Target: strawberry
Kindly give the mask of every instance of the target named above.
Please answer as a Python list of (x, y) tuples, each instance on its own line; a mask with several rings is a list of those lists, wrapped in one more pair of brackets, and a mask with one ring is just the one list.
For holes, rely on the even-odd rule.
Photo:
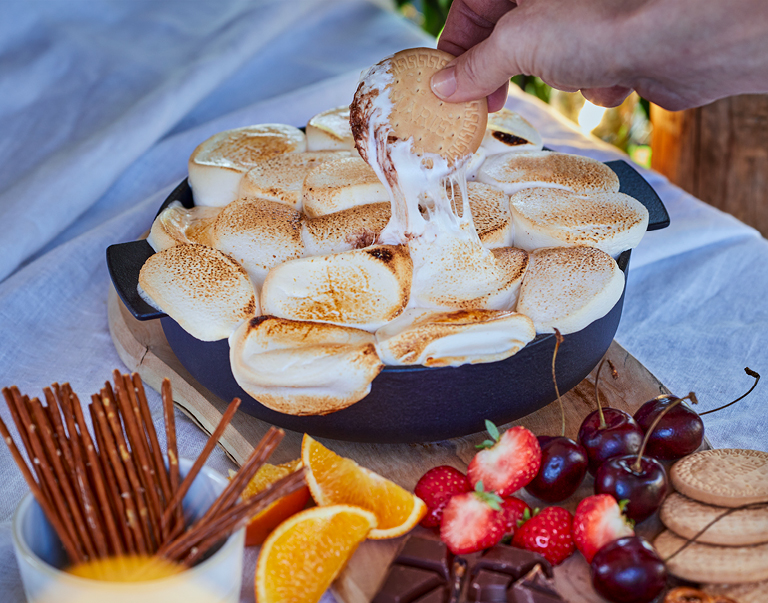
[(523, 519), (526, 510), (530, 516), (531, 510), (528, 504), (524, 500), (511, 496), (502, 500), (501, 506), (505, 521), (505, 533), (509, 535), (513, 534), (516, 530), (518, 526), (518, 522)]
[(524, 523), (517, 529), (512, 540), (512, 545), (521, 548), (540, 554), (554, 566), (560, 564), (574, 552), (575, 548), (572, 532), (572, 525), (573, 517), (568, 511), (560, 507), (548, 507), (530, 517), (530, 513), (526, 511)]
[(491, 547), (500, 542), (504, 535), (505, 525), (504, 515), (501, 511), (501, 499), (496, 495), (484, 491), (480, 483), (475, 491), (454, 495), (445, 506), (440, 527), (440, 538), (454, 554), (463, 554), (475, 552)]
[(536, 436), (526, 428), (518, 426), (509, 429), (500, 436), (497, 427), (490, 421), (486, 420), (486, 427), (493, 440), (487, 440), (477, 447), (484, 449), (478, 452), (468, 466), (467, 476), (472, 487), (482, 481), (487, 491), (493, 491), (502, 497), (506, 497), (531, 482), (538, 472), (541, 462), (541, 451)]
[(439, 526), (443, 515), (443, 510), (453, 495), (469, 492), (471, 488), (465, 475), (459, 470), (447, 465), (441, 465), (428, 470), (419, 480), (415, 487), (414, 492), (427, 506), (427, 513), (420, 523), (424, 527), (429, 528)]
[(622, 513), (627, 501), (623, 501), (620, 505), (611, 494), (597, 494), (583, 499), (577, 507), (574, 518), (573, 529), (574, 542), (589, 564), (598, 550), (613, 540), (634, 535), (632, 524)]

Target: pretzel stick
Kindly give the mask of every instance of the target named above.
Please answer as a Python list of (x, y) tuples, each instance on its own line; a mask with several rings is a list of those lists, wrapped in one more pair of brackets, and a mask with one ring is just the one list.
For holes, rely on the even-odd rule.
[(25, 450), (35, 472), (39, 486), (48, 501), (52, 497), (43, 476), (41, 467), (33, 462), (33, 457), (32, 446), (26, 428), (23, 424), (15, 405), (10, 389), (6, 387), (2, 389), (5, 400)]
[[(80, 406), (80, 402), (68, 383), (64, 383), (60, 388), (61, 396), (59, 401), (69, 435), (69, 443), (73, 455), (75, 482), (81, 495), (79, 499), (82, 505), (83, 513), (88, 521), (89, 514), (96, 524), (94, 505), (95, 496), (90, 488), (87, 471), (84, 460), (86, 454), (82, 441), (75, 424), (74, 405)], [(101, 538), (104, 539), (103, 528), (100, 528)]]
[[(175, 415), (172, 394), (172, 388), (170, 380), (166, 378), (162, 383), (162, 398), (164, 413), (164, 419), (166, 431), (166, 440), (170, 480), (170, 490), (173, 496), (179, 490), (180, 482), (180, 476), (178, 458), (177, 438), (175, 420)], [(182, 508), (177, 506), (176, 509), (176, 525), (181, 524), (182, 531), (184, 528), (184, 518)]]
[[(183, 553), (190, 549), (190, 553), (183, 561), (192, 563), (205, 553), (212, 545), (240, 527), (248, 523), (252, 517), (264, 510), (274, 502), (299, 489), (305, 482), (305, 471), (303, 467), (298, 470), (282, 478), (263, 491), (245, 501), (239, 503), (210, 523), (197, 529), (192, 528), (177, 541), (177, 546), (173, 547), (170, 559), (178, 559)], [(203, 544), (208, 547), (203, 549)], [(191, 549), (197, 549), (194, 553)]]
[(95, 510), (83, 486), (84, 468), (79, 466), (76, 461), (76, 482), (79, 486), (81, 497), (76, 497), (68, 476), (63, 467), (59, 453), (53, 440), (53, 429), (39, 400), (35, 397), (31, 402), (31, 407), (42, 442), (67, 503), (71, 509), (75, 524), (80, 532), (82, 541), (92, 558), (107, 556), (106, 545)]
[(122, 544), (128, 554), (134, 554), (136, 550), (131, 531), (128, 524), (125, 506), (121, 497), (115, 474), (110, 462), (105, 440), (101, 430), (94, 404), (101, 404), (98, 394), (92, 394), (92, 403), (89, 408), (97, 445), (100, 452), (99, 461), (109, 489), (109, 502), (113, 507), (122, 538)]
[[(160, 483), (166, 506), (172, 498), (173, 492), (166, 467), (153, 422), (142, 381), (140, 377), (137, 373), (133, 373), (132, 380), (136, 392), (143, 421), (144, 428), (147, 433), (155, 466), (155, 470), (160, 479)], [(174, 442), (175, 440), (175, 427), (174, 429)]]
[[(178, 507), (194, 481), (197, 475), (217, 443), (222, 434), (237, 410), (241, 402), (239, 398), (234, 398), (206, 443), (201, 453), (196, 460), (175, 494), (171, 502), (166, 509), (163, 518), (163, 523), (168, 526), (171, 516), (175, 514)], [(176, 526), (171, 534), (171, 539), (178, 535), (179, 526)]]
[(134, 415), (134, 410), (123, 377), (117, 369), (113, 376), (116, 387), (116, 399), (123, 421), (128, 439), (135, 457), (138, 459), (139, 467), (138, 475), (147, 497), (148, 525), (151, 540), (157, 547), (160, 543), (160, 521), (162, 514), (154, 472), (150, 465), (149, 453), (143, 431), (139, 432), (139, 427), (136, 422), (138, 411)]
[(126, 519), (136, 545), (136, 552), (143, 554), (148, 554), (148, 547), (145, 539), (137, 509), (137, 505), (132, 496), (130, 487), (125, 468), (108, 420), (104, 407), (104, 403), (110, 403), (105, 395), (100, 399), (94, 399), (92, 404), (98, 420), (107, 453), (119, 487), (121, 497), (124, 502)]
[(102, 390), (102, 405), (114, 438), (130, 488), (128, 492), (132, 492), (138, 513), (138, 522), (149, 554), (153, 552), (153, 544), (151, 532), (149, 526), (149, 513), (146, 502), (145, 495), (135, 464), (134, 457), (128, 447), (120, 420), (118, 407), (111, 386), (107, 383)]
[(63, 456), (63, 462), (71, 481), (75, 483), (74, 470), (74, 461), (65, 429), (61, 419), (61, 412), (56, 398), (53, 394), (51, 388), (47, 387), (43, 389), (50, 414), (51, 422), (54, 428), (58, 444)]
[(4, 439), (30, 490), (61, 541), (72, 563), (79, 563), (84, 559), (72, 540), (68, 531), (51, 505), (50, 499), (45, 496), (33, 476), (11, 436), (4, 421), (0, 417), (0, 433)]
[(232, 506), (258, 470), (269, 457), (284, 437), (284, 431), (271, 426), (268, 431), (239, 470), (234, 478), (227, 485), (196, 525), (203, 525), (222, 511), (226, 511)]
[(90, 550), (84, 551), (82, 547), (84, 543), (78, 537), (79, 528), (85, 526), (76, 526), (71, 516), (51, 468), (47, 462), (37, 432), (37, 428), (33, 423), (27, 411), (26, 405), (17, 387), (13, 386), (10, 391), (14, 405), (21, 423), (20, 430), (28, 425), (28, 436), (32, 449), (28, 453), (33, 463), (39, 466), (48, 489), (47, 491), (51, 496), (55, 508), (59, 511), (62, 522), (68, 531), (73, 542), (80, 551), (80, 557), (87, 560), (90, 556)]
[(75, 417), (83, 442), (87, 458), (91, 471), (91, 482), (94, 488), (104, 522), (111, 552), (116, 555), (121, 555), (124, 551), (120, 536), (117, 531), (117, 521), (114, 508), (110, 503), (105, 487), (106, 478), (103, 473), (101, 464), (96, 452), (93, 440), (89, 434), (81, 406), (78, 401), (74, 406)]

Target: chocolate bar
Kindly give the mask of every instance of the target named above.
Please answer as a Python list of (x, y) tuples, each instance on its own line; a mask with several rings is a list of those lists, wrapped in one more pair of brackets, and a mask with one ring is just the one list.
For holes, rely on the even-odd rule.
[(552, 603), (564, 601), (554, 588), (552, 565), (541, 556), (532, 552), (504, 545), (498, 545), (487, 550), (483, 554), (464, 557), (454, 557), (442, 541), (412, 535), (395, 558), (379, 591), (371, 603)]

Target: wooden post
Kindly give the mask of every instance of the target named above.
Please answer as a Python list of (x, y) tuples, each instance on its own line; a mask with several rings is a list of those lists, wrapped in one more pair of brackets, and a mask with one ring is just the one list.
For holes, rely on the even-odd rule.
[(652, 151), (652, 167), (669, 178), (674, 183), (695, 196), (751, 225), (768, 237), (768, 95), (743, 95), (720, 100), (704, 107), (678, 112), (670, 112), (651, 104), (651, 120), (653, 124)]

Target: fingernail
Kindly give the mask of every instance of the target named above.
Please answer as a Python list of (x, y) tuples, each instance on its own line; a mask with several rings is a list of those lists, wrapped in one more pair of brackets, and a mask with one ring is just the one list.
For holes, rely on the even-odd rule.
[(457, 86), (455, 74), (455, 67), (449, 67), (436, 73), (431, 79), (431, 89), (439, 97), (446, 99), (453, 95), (457, 91)]

